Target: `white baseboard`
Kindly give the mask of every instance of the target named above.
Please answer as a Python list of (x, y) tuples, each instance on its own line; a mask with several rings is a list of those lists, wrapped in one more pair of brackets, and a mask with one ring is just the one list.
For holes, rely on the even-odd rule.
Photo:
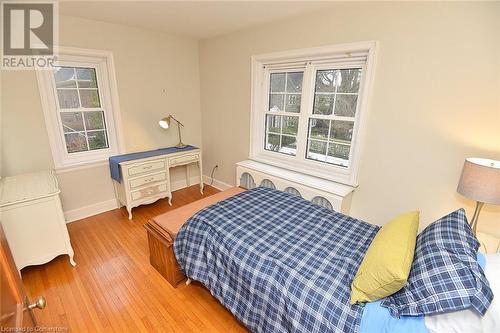
[[(108, 200), (90, 205), (75, 209), (66, 211), (64, 213), (66, 223), (69, 223), (98, 214), (118, 208), (117, 200), (113, 198), (113, 199)], [(185, 179), (181, 179), (183, 180), (178, 180), (171, 183), (171, 187), (172, 191), (176, 191), (187, 187), (187, 183)], [(224, 190), (234, 186), (219, 181), (215, 179), (212, 186), (220, 190)], [(199, 176), (190, 177), (190, 185), (199, 184)], [(205, 175), (203, 177), (205, 183), (209, 183), (211, 179)]]
[(102, 213), (108, 211), (118, 208), (117, 200), (113, 198), (109, 200), (97, 203), (79, 208), (67, 211), (64, 212), (65, 219), (67, 223), (73, 222), (84, 218)]
[[(214, 178), (212, 186), (222, 191), (234, 187), (234, 185), (231, 185), (221, 181)], [(211, 180), (211, 179), (209, 176), (205, 175), (203, 176), (204, 180), (205, 185), (206, 184), (210, 184)]]

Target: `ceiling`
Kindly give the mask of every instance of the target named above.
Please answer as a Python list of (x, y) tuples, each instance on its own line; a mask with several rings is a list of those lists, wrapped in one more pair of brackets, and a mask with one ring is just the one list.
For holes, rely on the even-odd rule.
[(78, 1), (60, 1), (59, 8), (60, 14), (144, 28), (200, 39), (205, 39), (260, 25), (269, 22), (287, 18), (310, 12), (318, 11), (332, 6), (332, 2), (324, 1)]

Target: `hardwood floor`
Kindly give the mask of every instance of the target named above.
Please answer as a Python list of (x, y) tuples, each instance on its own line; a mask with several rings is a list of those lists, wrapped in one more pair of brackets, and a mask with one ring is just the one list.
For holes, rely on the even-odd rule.
[[(133, 210), (133, 220), (129, 221), (124, 208), (111, 211), (68, 224), (68, 228), (75, 254), (76, 268), (69, 264), (68, 256), (60, 256), (45, 265), (27, 267), (22, 270), (22, 276), (28, 295), (32, 299), (40, 295), (46, 296), (47, 304), (45, 309), (36, 311), (40, 326), (68, 328), (71, 332), (248, 332), (200, 283), (194, 283), (188, 286), (182, 284), (177, 288), (173, 288), (149, 263), (146, 231), (142, 226), (149, 218), (202, 198), (198, 185), (174, 192), (172, 208), (164, 199), (151, 205), (138, 207)], [(204, 197), (219, 192), (214, 188), (206, 185)]]

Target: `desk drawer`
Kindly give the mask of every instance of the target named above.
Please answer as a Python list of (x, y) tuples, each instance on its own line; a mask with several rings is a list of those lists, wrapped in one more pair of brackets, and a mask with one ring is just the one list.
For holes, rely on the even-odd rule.
[(166, 192), (167, 190), (167, 185), (165, 184), (161, 184), (153, 186), (134, 191), (131, 192), (131, 196), (132, 200), (136, 200), (153, 196), (159, 194), (157, 193)]
[(165, 161), (163, 160), (156, 160), (150, 162), (144, 163), (137, 165), (132, 166), (128, 168), (128, 174), (131, 176), (140, 174), (146, 172), (157, 170), (165, 169)]
[(152, 183), (166, 180), (166, 172), (161, 172), (163, 173), (159, 173), (151, 175), (142, 176), (142, 177), (129, 180), (129, 184), (131, 188), (135, 188), (139, 187)]
[(190, 155), (186, 155), (175, 157), (169, 158), (169, 164), (170, 166), (174, 166), (186, 164), (195, 162), (199, 161), (199, 154), (188, 154)]

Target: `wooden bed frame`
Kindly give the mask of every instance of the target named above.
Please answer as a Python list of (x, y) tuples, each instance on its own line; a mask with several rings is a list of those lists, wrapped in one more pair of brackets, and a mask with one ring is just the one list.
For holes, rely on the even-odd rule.
[(175, 257), (173, 245), (176, 236), (182, 225), (192, 216), (197, 212), (202, 209), (246, 190), (238, 187), (234, 187), (229, 189), (199, 200), (166, 213), (157, 216), (147, 222), (144, 226), (147, 231), (149, 251), (150, 263), (173, 287), (177, 287), (178, 284), (186, 278)]

